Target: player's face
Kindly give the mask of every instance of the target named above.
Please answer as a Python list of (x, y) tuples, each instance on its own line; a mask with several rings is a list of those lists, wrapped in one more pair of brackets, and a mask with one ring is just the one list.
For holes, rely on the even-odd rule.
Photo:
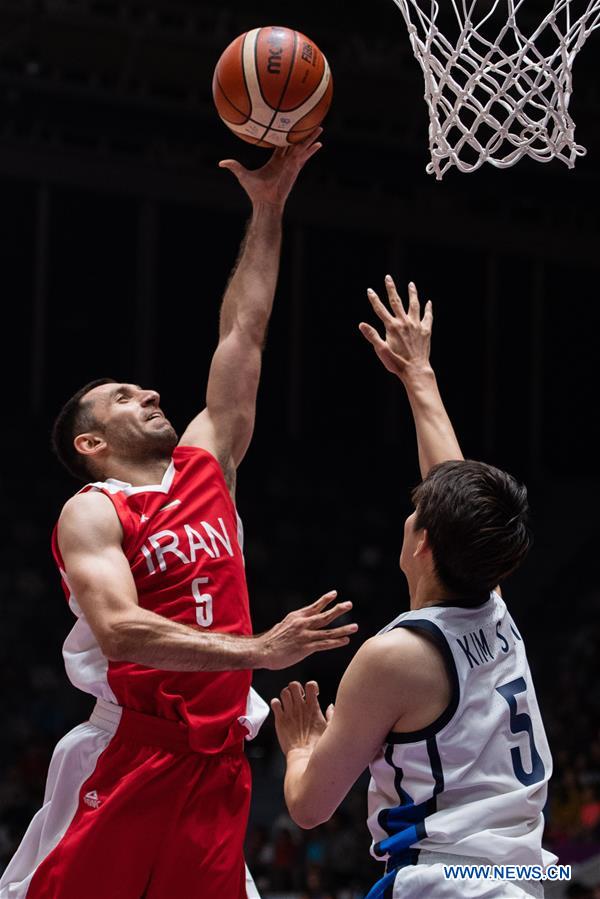
[(144, 456), (170, 452), (177, 443), (177, 436), (172, 426), (160, 408), (160, 396), (156, 391), (144, 389), (137, 385), (109, 383), (96, 387), (86, 395), (85, 402), (92, 403), (92, 412), (102, 430), (102, 435), (111, 450), (119, 454)]

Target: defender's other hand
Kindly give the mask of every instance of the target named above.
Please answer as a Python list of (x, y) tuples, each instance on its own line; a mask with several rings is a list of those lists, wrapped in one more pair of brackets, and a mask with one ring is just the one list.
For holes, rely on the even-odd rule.
[(431, 301), (427, 301), (422, 318), (417, 289), (412, 281), (409, 285), (409, 305), (407, 313), (397, 292), (392, 278), (388, 275), (385, 280), (389, 303), (392, 311), (388, 311), (375, 292), (370, 289), (366, 293), (375, 313), (384, 324), (386, 339), (382, 339), (375, 328), (364, 322), (360, 323), (359, 328), (364, 337), (370, 342), (379, 358), (388, 370), (403, 379), (412, 373), (430, 370), (429, 358), (433, 317)]
[(308, 681), (304, 688), (297, 682), (292, 682), (282, 690), (279, 699), (275, 698), (271, 701), (271, 707), (274, 713), (276, 732), (283, 753), (287, 755), (291, 750), (300, 749), (312, 751), (331, 719), (333, 706), (328, 707), (326, 718), (322, 713), (318, 699), (319, 687), (315, 681)]
[(309, 606), (293, 611), (267, 632), (255, 638), (261, 642), (261, 663), (259, 667), (275, 670), (286, 668), (316, 652), (337, 648), (348, 644), (350, 636), (358, 630), (358, 624), (350, 624), (327, 630), (328, 625), (352, 609), (352, 602), (338, 603), (330, 609), (326, 609), (337, 596), (337, 591), (331, 591)]
[(319, 151), (323, 144), (317, 140), (324, 130), (318, 127), (301, 143), (275, 148), (267, 164), (256, 170), (248, 170), (236, 160), (230, 159), (219, 162), (219, 167), (228, 169), (234, 174), (249, 197), (254, 206), (265, 205), (282, 210), (299, 173), (307, 161)]

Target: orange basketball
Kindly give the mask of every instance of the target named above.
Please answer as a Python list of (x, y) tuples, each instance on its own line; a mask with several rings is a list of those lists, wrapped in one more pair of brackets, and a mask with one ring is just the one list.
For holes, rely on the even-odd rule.
[(332, 99), (333, 87), (329, 66), (325, 57), (316, 45), (302, 33), (285, 27), (269, 26), (251, 30), (239, 36), (225, 49), (216, 66), (213, 78), (213, 96), (220, 117), (233, 132), (246, 141), (262, 146), (283, 146), (301, 141), (322, 121), (328, 110)]

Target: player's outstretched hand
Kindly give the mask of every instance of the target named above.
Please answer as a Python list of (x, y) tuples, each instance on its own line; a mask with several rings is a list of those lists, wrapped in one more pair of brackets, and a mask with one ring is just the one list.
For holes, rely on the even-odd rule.
[(268, 205), (282, 210), (299, 173), (308, 159), (315, 155), (323, 145), (318, 139), (324, 130), (319, 126), (301, 143), (276, 148), (267, 163), (259, 169), (249, 170), (235, 160), (231, 159), (219, 161), (219, 167), (229, 169), (236, 177), (254, 205)]
[(329, 629), (330, 624), (351, 610), (353, 604), (349, 601), (338, 603), (330, 608), (326, 608), (337, 598), (337, 591), (330, 591), (311, 605), (291, 612), (281, 621), (268, 631), (255, 639), (261, 640), (261, 664), (257, 666), (273, 670), (283, 669), (296, 663), (316, 652), (338, 648), (348, 644), (350, 636), (358, 630), (358, 625), (353, 623)]
[(385, 282), (391, 313), (381, 301), (375, 292), (369, 288), (367, 295), (375, 313), (382, 322), (385, 329), (385, 339), (382, 339), (376, 329), (367, 323), (360, 323), (359, 328), (364, 337), (370, 342), (379, 358), (387, 370), (402, 378), (416, 371), (428, 370), (430, 366), (429, 360), (433, 315), (431, 302), (427, 301), (422, 318), (416, 285), (412, 282), (408, 286), (409, 304), (407, 313), (398, 294), (392, 278), (388, 275)]
[(309, 680), (304, 687), (298, 682), (292, 682), (281, 691), (280, 698), (275, 698), (270, 702), (274, 714), (276, 731), (283, 754), (295, 749), (306, 749), (312, 751), (333, 716), (333, 705), (329, 706), (324, 717), (318, 700), (319, 688), (317, 682)]

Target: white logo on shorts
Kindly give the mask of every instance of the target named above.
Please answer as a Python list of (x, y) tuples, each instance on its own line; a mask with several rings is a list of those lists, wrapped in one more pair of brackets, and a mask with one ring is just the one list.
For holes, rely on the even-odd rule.
[(96, 790), (88, 792), (84, 797), (83, 800), (85, 804), (92, 808), (99, 808), (102, 802), (99, 798)]

